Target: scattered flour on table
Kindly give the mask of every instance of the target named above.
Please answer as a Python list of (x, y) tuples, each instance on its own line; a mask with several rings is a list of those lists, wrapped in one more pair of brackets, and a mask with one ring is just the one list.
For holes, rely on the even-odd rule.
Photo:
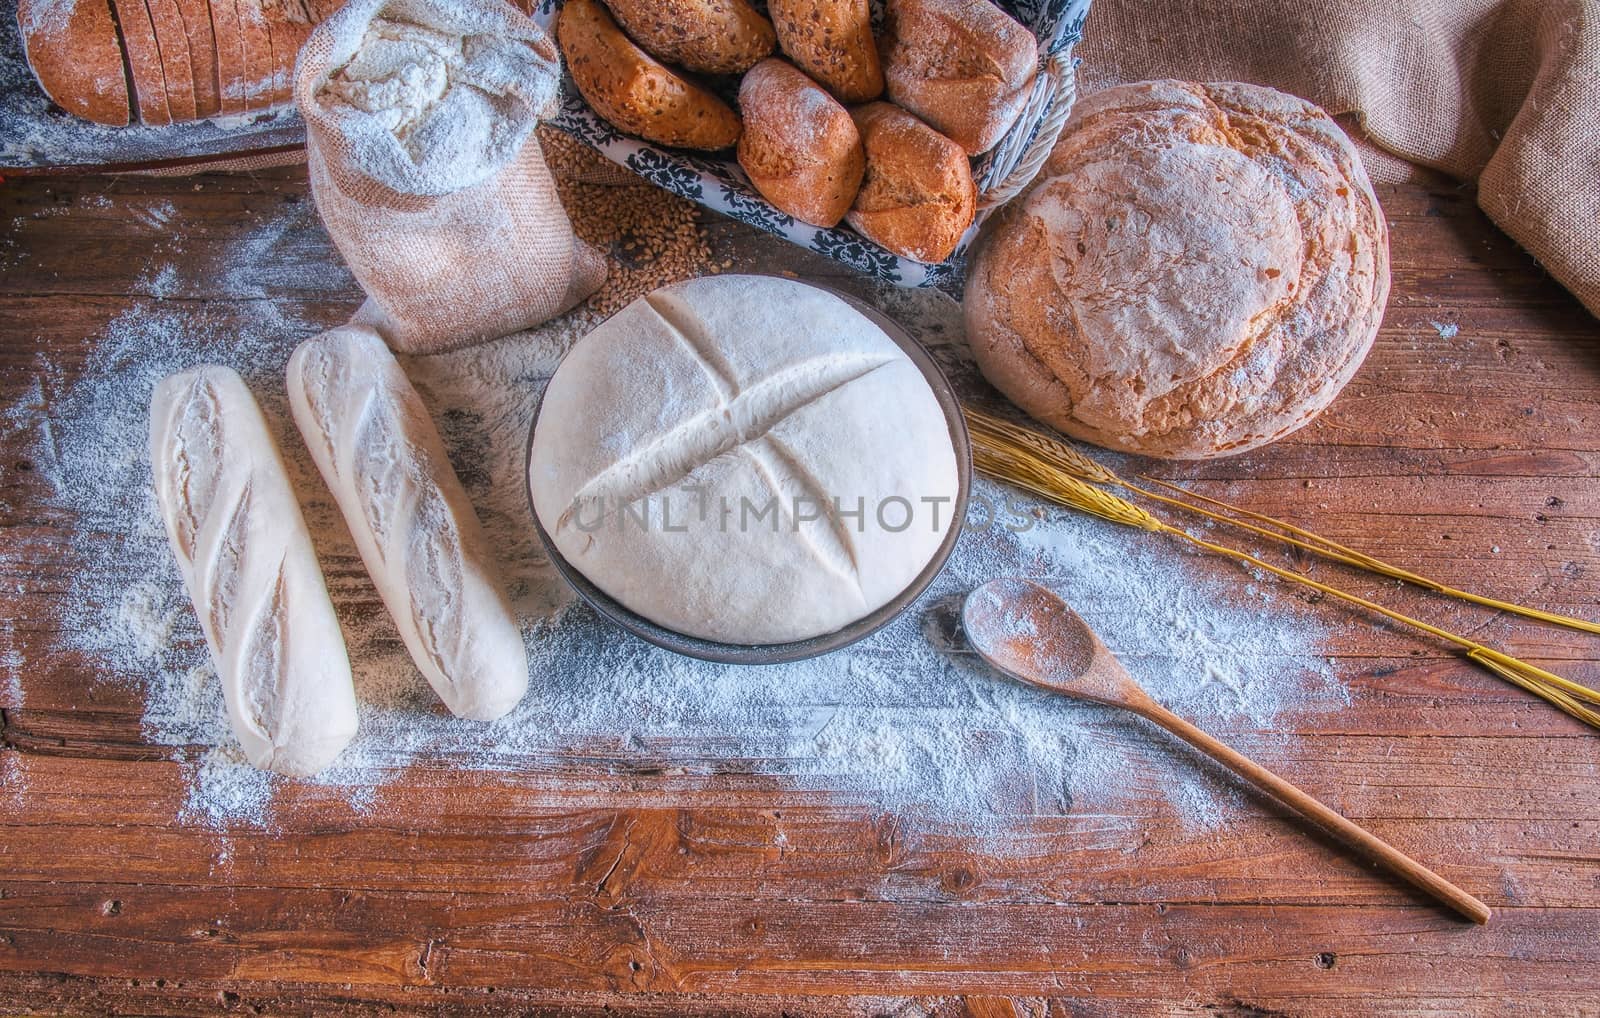
[[(760, 668), (717, 667), (659, 651), (614, 629), (575, 601), (536, 545), (524, 491), (523, 461), (532, 410), (544, 380), (580, 331), (567, 321), (467, 350), (403, 361), (436, 418), (501, 562), (525, 629), (532, 674), (530, 693), (513, 715), (488, 725), (446, 715), (412, 664), (357, 562), (355, 550), (284, 411), (282, 369), (292, 347), (327, 324), (304, 317), (308, 304), (271, 298), (274, 245), (300, 243), (317, 229), (305, 206), (263, 224), (207, 275), (225, 296), (259, 296), (232, 306), (243, 326), (197, 302), (136, 299), (106, 327), (79, 378), (41, 361), (35, 396), (4, 410), (6, 426), (31, 429), (37, 469), (53, 489), (55, 505), (80, 519), (57, 624), (65, 649), (105, 660), (108, 680), (142, 686), (145, 736), (183, 759), (188, 785), (182, 820), (221, 828), (270, 826), (281, 779), (249, 768), (227, 729), (220, 691), (156, 513), (145, 443), (150, 391), (168, 373), (206, 361), (230, 364), (244, 373), (276, 428), (326, 569), (362, 577), (332, 585), (355, 671), (362, 728), (353, 744), (317, 782), (335, 788), (356, 809), (381, 810), (383, 787), (410, 766), (470, 768), (531, 788), (556, 787), (606, 805), (642, 788), (652, 802), (665, 801), (703, 775), (725, 774), (920, 818), (937, 827), (997, 832), (1030, 813), (1090, 812), (1121, 818), (1132, 832), (1162, 797), (1187, 824), (1206, 829), (1241, 811), (1235, 792), (1186, 754), (1106, 709), (1064, 701), (988, 674), (964, 648), (954, 614), (962, 594), (991, 577), (1014, 573), (1045, 581), (1075, 606), (1158, 698), (1202, 724), (1226, 729), (1244, 751), (1272, 747), (1271, 729), (1339, 707), (1348, 696), (1317, 649), (1324, 634), (1311, 609), (1278, 587), (1257, 585), (1245, 573), (1214, 572), (1171, 543), (1026, 500), (985, 480), (974, 491), (996, 507), (997, 526), (969, 526), (946, 570), (911, 612), (861, 644), (815, 661)], [(932, 291), (887, 291), (875, 301), (924, 340), (963, 392), (982, 391), (963, 345), (958, 305)], [(0, 661), (18, 703), (26, 680), (20, 660)], [(331, 292), (346, 278), (330, 266)]]
[(0, 676), (4, 683), (3, 690), (4, 700), (0, 702), (0, 706), (11, 708), (23, 707), (24, 698), (21, 675), (25, 664), (20, 650), (12, 645), (0, 650)]
[(0, 791), (6, 798), (6, 808), (15, 815), (24, 815), (29, 784), (23, 762), (23, 754), (15, 752), (0, 753)]

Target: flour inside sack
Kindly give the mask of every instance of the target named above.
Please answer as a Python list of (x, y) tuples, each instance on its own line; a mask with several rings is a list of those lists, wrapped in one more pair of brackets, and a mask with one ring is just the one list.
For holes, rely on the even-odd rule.
[(324, 85), (326, 92), (378, 119), (403, 143), (446, 94), (453, 73), (458, 75), (463, 63), (461, 38), (422, 26), (380, 17), (372, 20), (354, 57)]
[[(1267, 732), (1339, 707), (1347, 696), (1317, 649), (1324, 633), (1315, 612), (1279, 589), (1208, 571), (1201, 560), (1134, 532), (1036, 504), (992, 483), (978, 482), (974, 494), (997, 508), (1001, 526), (969, 529), (934, 588), (898, 622), (848, 650), (809, 662), (755, 669), (707, 665), (657, 650), (619, 632), (578, 605), (544, 560), (530, 531), (524, 472), (526, 440), (538, 388), (582, 330), (563, 318), (531, 334), (403, 363), (433, 414), (502, 568), (528, 644), (531, 692), (508, 717), (488, 725), (449, 718), (416, 669), (365, 576), (333, 585), (354, 672), (361, 727), (352, 745), (317, 780), (358, 809), (382, 816), (386, 786), (412, 767), (483, 772), (531, 789), (560, 789), (563, 803), (678, 802), (709, 775), (918, 819), (932, 826), (1002, 833), (1027, 814), (1102, 813), (1110, 836), (1136, 845), (1147, 816), (1169, 812), (1203, 828), (1238, 814), (1233, 788), (1138, 727), (1095, 708), (1060, 701), (991, 676), (962, 651), (951, 608), (968, 589), (999, 574), (1030, 575), (1062, 593), (1160, 699), (1270, 763), (1278, 737)], [(39, 364), (37, 394), (4, 409), (5, 427), (25, 430), (54, 506), (82, 520), (61, 576), (60, 650), (101, 662), (98, 681), (135, 687), (144, 701), (144, 738), (172, 750), (187, 786), (182, 821), (226, 828), (272, 826), (283, 781), (248, 767), (228, 733), (219, 686), (156, 516), (144, 439), (150, 390), (161, 377), (205, 361), (240, 369), (273, 422), (325, 566), (359, 573), (356, 551), (287, 416), (281, 369), (294, 345), (329, 326), (327, 305), (286, 297), (311, 292), (348, 302), (351, 283), (329, 253), (326, 270), (280, 278), (284, 255), (324, 245), (307, 204), (281, 211), (239, 241), (224, 264), (186, 264), (172, 285), (179, 294), (214, 285), (217, 299), (239, 298), (224, 317), (203, 302), (137, 299), (107, 324), (81, 374), (48, 362)], [(925, 342), (961, 391), (981, 386), (964, 350), (959, 308), (935, 292), (888, 291), (873, 301)], [(0, 658), (0, 695), (25, 704), (30, 684), (19, 663)], [(162, 279), (168, 266), (157, 262), (144, 275)]]
[(393, 147), (369, 141), (363, 133), (351, 132), (369, 171), (387, 182), (422, 177), (442, 187), (458, 188), (478, 182), (512, 158), (531, 130), (521, 79), (539, 79), (546, 74), (535, 51), (514, 40), (499, 40), (487, 35), (466, 35), (442, 22), (431, 26), (379, 15), (370, 20), (352, 57), (323, 84), (319, 99), (327, 107), (349, 106), (394, 136), (410, 165), (384, 166), (399, 155)]
[(396, 352), (435, 353), (526, 329), (566, 311), (598, 288), (606, 275), (602, 256), (574, 236), (534, 131), (559, 109), (560, 54), (546, 32), (521, 12), (495, 0), (350, 0), (312, 31), (296, 63), (294, 98), (307, 127), (308, 178), (321, 221), (369, 300), (358, 313)]

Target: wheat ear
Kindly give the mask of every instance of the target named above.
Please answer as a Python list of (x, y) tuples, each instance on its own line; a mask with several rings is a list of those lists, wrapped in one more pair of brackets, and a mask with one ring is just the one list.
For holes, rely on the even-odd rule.
[(1212, 511), (1192, 503), (1155, 492), (1120, 477), (1065, 442), (969, 408), (963, 408), (974, 439), (996, 439), (1024, 445), (1048, 463), (1073, 476), (1097, 484), (1111, 484), (1158, 503), (1169, 505), (1342, 564), (1411, 584), (1442, 595), (1552, 625), (1600, 635), (1600, 623), (1593, 622), (1464, 591), (1381, 560), (1281, 520), (1202, 495), (1156, 478), (1141, 474), (1140, 480), (1287, 532), (1281, 533)]
[(1463, 636), (1403, 614), (1359, 596), (1264, 561), (1251, 554), (1205, 540), (1162, 521), (1147, 510), (1040, 460), (1029, 451), (997, 447), (989, 438), (975, 435), (973, 452), (976, 469), (1055, 502), (1117, 524), (1176, 537), (1202, 549), (1263, 570), (1282, 579), (1308, 586), (1325, 594), (1366, 609), (1388, 619), (1421, 630), (1468, 651), (1468, 656), (1492, 673), (1542, 697), (1564, 711), (1600, 729), (1600, 714), (1582, 706), (1578, 700), (1600, 705), (1600, 693)]

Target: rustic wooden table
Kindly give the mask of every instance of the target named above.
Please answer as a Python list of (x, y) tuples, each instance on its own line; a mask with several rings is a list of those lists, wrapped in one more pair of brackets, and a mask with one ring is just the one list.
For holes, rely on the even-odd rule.
[[(16, 417), (0, 418), (0, 666), (12, 681), (0, 683), (0, 1012), (161, 1013), (458, 1013), (543, 1007), (566, 1012), (996, 1014), (1600, 1014), (1600, 735), (1413, 636), (1342, 613), (1330, 648), (1351, 705), (1277, 741), (1266, 763), (1490, 902), (1497, 914), (1485, 929), (1465, 924), (1310, 838), (1257, 799), (1212, 833), (1187, 829), (1157, 795), (1131, 807), (1148, 833), (1137, 852), (1097, 849), (1090, 817), (1042, 816), (1004, 846), (923, 831), (897, 816), (841, 806), (818, 793), (703, 781), (692, 795), (669, 800), (642, 774), (622, 807), (601, 809), (463, 774), (391, 791), (378, 817), (308, 794), (279, 816), (276, 830), (230, 834), (231, 865), (218, 869), (215, 831), (179, 823), (181, 753), (142, 739), (137, 686), (96, 681), (102, 663), (61, 649), (54, 608), (65, 594), (74, 520), (49, 506)], [(1315, 425), (1262, 453), (1202, 466), (1150, 465), (1159, 475), (1229, 488), (1245, 501), (1449, 582), (1594, 617), (1600, 572), (1600, 327), (1455, 190), (1383, 189), (1393, 231), (1394, 291), (1379, 344), (1349, 390)], [(278, 207), (309, 200), (299, 171), (248, 177), (10, 181), (0, 198), (0, 408), (24, 407), (40, 374), (69, 385), (109, 320), (152, 290), (144, 270), (153, 255), (196, 260)], [(325, 286), (328, 243), (314, 230), (270, 251), (282, 264), (263, 293), (159, 293), (169, 300), (207, 301), (220, 324), (250, 301), (293, 302), (301, 319), (337, 323), (358, 294)], [(1600, 641), (1480, 615), (1474, 631), (1589, 684), (1600, 684)], [(761, 267), (829, 271), (827, 264), (734, 225), (711, 224), (717, 248)], [(1419, 594), (1384, 593), (1403, 608), (1438, 611)]]

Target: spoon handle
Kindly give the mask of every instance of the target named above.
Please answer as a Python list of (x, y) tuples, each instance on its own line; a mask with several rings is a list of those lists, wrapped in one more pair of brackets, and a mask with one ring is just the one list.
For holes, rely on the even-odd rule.
[(1490, 908), (1483, 902), (1288, 782), (1156, 703), (1139, 703), (1133, 710), (1207, 755), (1302, 817), (1318, 828), (1347, 845), (1369, 861), (1390, 871), (1475, 923), (1484, 924), (1492, 914)]

